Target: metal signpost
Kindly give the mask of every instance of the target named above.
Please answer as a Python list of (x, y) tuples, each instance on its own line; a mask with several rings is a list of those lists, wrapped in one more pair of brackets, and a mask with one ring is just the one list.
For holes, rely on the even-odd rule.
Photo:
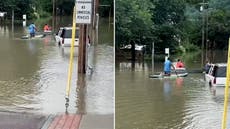
[(91, 24), (92, 8), (92, 0), (76, 0), (76, 23), (79, 24), (80, 24), (80, 31), (79, 46), (79, 50), (78, 67), (78, 73), (86, 73), (86, 67), (85, 69), (86, 63), (86, 39), (87, 35), (86, 31), (87, 29), (86, 24)]
[(26, 14), (24, 14), (23, 17), (23, 27), (26, 27)]
[(167, 56), (165, 56), (165, 62), (169, 56), (169, 48), (165, 48), (165, 54), (167, 54)]

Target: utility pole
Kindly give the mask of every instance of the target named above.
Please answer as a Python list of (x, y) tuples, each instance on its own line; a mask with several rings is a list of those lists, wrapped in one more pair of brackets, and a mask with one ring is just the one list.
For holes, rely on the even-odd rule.
[(155, 50), (154, 45), (154, 41), (152, 44), (152, 74), (154, 74), (154, 48)]
[(8, 5), (11, 7), (12, 11), (12, 32), (13, 36), (12, 36), (14, 39), (14, 11), (15, 5)]
[(203, 2), (199, 4), (201, 4), (200, 9), (200, 10), (202, 13), (202, 59), (201, 64), (203, 68), (204, 60), (204, 56), (203, 52), (205, 49), (204, 50), (204, 45), (205, 43), (207, 49), (207, 39), (205, 39), (205, 10), (204, 12), (205, 8), (205, 5), (208, 5), (208, 3), (205, 3), (205, 0), (203, 0)]
[(55, 29), (55, 25), (56, 13), (56, 0), (52, 0), (53, 8), (52, 12), (53, 10), (52, 15), (53, 15), (52, 22), (52, 28)]
[(97, 40), (97, 31), (98, 27), (97, 29), (97, 24), (99, 21), (99, 16), (98, 12), (99, 4), (99, 0), (93, 0), (93, 14), (92, 18), (93, 16), (92, 23), (93, 21), (92, 26), (91, 34), (92, 40), (94, 43), (97, 42), (98, 38)]
[(206, 37), (205, 35), (206, 39), (206, 52), (208, 49), (208, 45), (209, 41), (208, 36), (208, 9), (209, 11), (208, 7), (205, 12), (206, 14)]
[(78, 62), (78, 73), (86, 73), (86, 65), (85, 67), (86, 63), (86, 32), (87, 28), (86, 30), (86, 25), (80, 25), (80, 31), (79, 46), (79, 54), (78, 59), (79, 57)]
[[(76, 10), (77, 8), (76, 15), (76, 23), (80, 25), (80, 35), (79, 39), (78, 62), (78, 73), (85, 74), (86, 72), (86, 47), (87, 29), (87, 24), (91, 24), (92, 0), (76, 0)], [(88, 12), (89, 13), (84, 13), (84, 12)]]

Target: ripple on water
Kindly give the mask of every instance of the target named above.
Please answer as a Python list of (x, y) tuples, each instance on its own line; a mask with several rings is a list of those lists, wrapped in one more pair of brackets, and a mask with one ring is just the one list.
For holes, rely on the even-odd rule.
[[(202, 74), (191, 74), (187, 77), (183, 79), (183, 83), (181, 85), (177, 85), (176, 80), (170, 79), (167, 80), (165, 79), (160, 80), (156, 79), (145, 79), (149, 75), (145, 75), (143, 71), (121, 71), (117, 71), (116, 76), (116, 127), (122, 129), (129, 129), (138, 128), (145, 129), (152, 128), (163, 129), (170, 128), (181, 129), (179, 128), (188, 129), (216, 129), (221, 127), (222, 114), (223, 110), (223, 97), (222, 90), (218, 89), (215, 95), (211, 92), (209, 87), (204, 82)], [(228, 125), (230, 124), (228, 121)]]

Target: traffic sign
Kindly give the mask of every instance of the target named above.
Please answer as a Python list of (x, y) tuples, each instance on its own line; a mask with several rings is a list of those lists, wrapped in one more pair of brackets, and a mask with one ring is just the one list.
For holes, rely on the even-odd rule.
[(92, 6), (92, 0), (76, 0), (76, 23), (83, 24), (90, 24), (91, 22)]

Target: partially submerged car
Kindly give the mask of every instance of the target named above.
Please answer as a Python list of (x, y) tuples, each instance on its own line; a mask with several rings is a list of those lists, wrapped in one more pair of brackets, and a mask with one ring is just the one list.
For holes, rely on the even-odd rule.
[[(57, 42), (59, 46), (60, 45), (64, 47), (69, 47), (71, 46), (72, 38), (72, 27), (61, 27), (56, 34), (55, 38), (56, 44)], [(75, 38), (74, 46), (79, 46), (79, 29), (80, 28), (76, 27)]]
[(205, 81), (210, 85), (208, 86), (214, 87), (212, 86), (216, 87), (221, 86), (225, 86), (226, 82), (226, 76), (227, 64), (225, 63), (217, 63), (213, 64), (210, 64), (209, 70), (208, 68), (207, 71), (205, 74)]

